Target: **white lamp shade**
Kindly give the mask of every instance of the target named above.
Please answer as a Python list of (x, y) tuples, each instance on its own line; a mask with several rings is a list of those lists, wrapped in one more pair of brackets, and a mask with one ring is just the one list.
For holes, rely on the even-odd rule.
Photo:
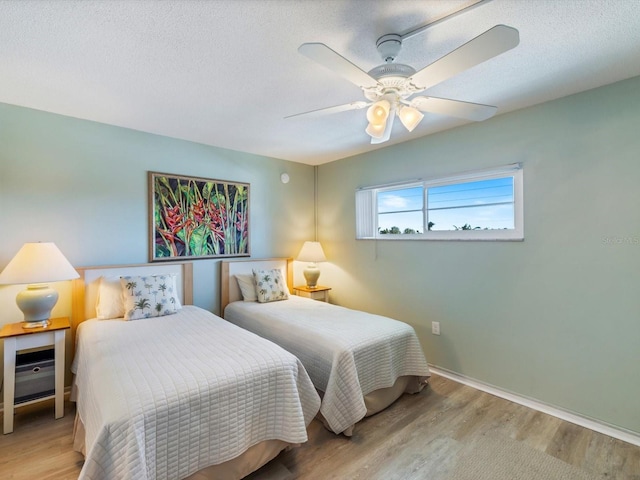
[(366, 129), (365, 130), (367, 134), (374, 138), (382, 138), (386, 128), (386, 124), (376, 125), (369, 123)]
[(412, 132), (424, 117), (424, 116), (420, 111), (415, 108), (408, 106), (404, 106), (399, 110), (398, 115), (402, 123), (409, 132)]
[(0, 284), (34, 284), (76, 279), (80, 276), (54, 243), (27, 243), (23, 246), (0, 274)]
[(308, 241), (304, 243), (302, 248), (297, 258), (298, 261), (307, 262), (313, 262), (313, 263), (326, 261), (326, 258), (320, 243), (316, 242)]
[(382, 125), (386, 124), (386, 121), (389, 114), (390, 107), (390, 103), (386, 100), (380, 100), (369, 107), (367, 111), (367, 119), (371, 124), (376, 125)]

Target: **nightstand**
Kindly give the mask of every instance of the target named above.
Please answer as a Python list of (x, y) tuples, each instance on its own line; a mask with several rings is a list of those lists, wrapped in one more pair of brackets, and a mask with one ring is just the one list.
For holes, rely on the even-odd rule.
[(324, 286), (318, 286), (315, 288), (310, 288), (306, 286), (297, 286), (293, 288), (293, 290), (295, 295), (310, 298), (316, 300), (327, 302), (329, 301), (328, 295), (331, 288)]
[(3, 429), (4, 435), (13, 432), (15, 383), (16, 363), (16, 353), (21, 350), (47, 346), (54, 346), (55, 394), (18, 404), (22, 406), (49, 399), (55, 398), (55, 419), (64, 417), (64, 381), (65, 359), (65, 331), (70, 328), (69, 318), (53, 318), (47, 327), (28, 329), (22, 327), (23, 323), (5, 324), (0, 331), (0, 338), (4, 340), (4, 422)]

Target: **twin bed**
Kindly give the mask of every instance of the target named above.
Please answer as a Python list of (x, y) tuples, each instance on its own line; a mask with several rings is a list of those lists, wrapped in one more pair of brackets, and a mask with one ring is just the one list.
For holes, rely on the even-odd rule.
[(276, 343), (300, 359), (322, 397), (319, 417), (330, 431), (350, 436), (357, 422), (386, 408), (404, 393), (418, 393), (426, 384), (429, 372), (422, 349), (413, 328), (402, 322), (301, 297), (286, 295), (262, 301), (255, 300), (241, 289), (242, 283), (255, 272), (261, 272), (273, 279), (278, 273), (288, 287), (288, 292), (292, 290), (292, 259), (267, 259), (265, 260), (222, 261), (221, 298), (221, 310), (226, 320)]
[[(225, 320), (192, 305), (192, 264), (174, 263), (78, 269), (81, 277), (73, 283), (73, 325), (76, 341), (72, 398), (78, 403), (73, 446), (86, 457), (79, 479), (240, 479), (263, 465), (287, 447), (306, 442), (308, 425), (317, 414), (329, 430), (350, 436), (357, 421), (388, 406), (404, 392), (420, 392), (430, 372), (413, 328), (401, 322), (289, 295), (293, 280), (292, 259), (222, 262), (221, 302)], [(237, 278), (254, 272), (280, 273), (283, 282), (273, 292), (262, 285), (257, 296), (284, 294), (282, 301), (244, 301)]]
[[(319, 410), (320, 400), (305, 370), (297, 358), (276, 345), (237, 327), (206, 311), (191, 305), (191, 264), (157, 264), (124, 268), (78, 269), (82, 276), (74, 285), (74, 323), (76, 330), (76, 350), (71, 372), (75, 373), (72, 397), (78, 403), (73, 446), (86, 457), (79, 479), (111, 480), (122, 479), (239, 479), (263, 465), (288, 446), (307, 441), (306, 428)], [(136, 301), (137, 307), (123, 313), (120, 275), (130, 276), (126, 283), (143, 296), (149, 291), (148, 302)], [(150, 276), (157, 275), (177, 278), (174, 286), (169, 279), (154, 286)], [(158, 316), (177, 301), (184, 305), (176, 313)], [(149, 317), (125, 322), (122, 316), (130, 313)], [(173, 292), (176, 296), (173, 302), (162, 303)], [(101, 312), (104, 319), (95, 319)]]

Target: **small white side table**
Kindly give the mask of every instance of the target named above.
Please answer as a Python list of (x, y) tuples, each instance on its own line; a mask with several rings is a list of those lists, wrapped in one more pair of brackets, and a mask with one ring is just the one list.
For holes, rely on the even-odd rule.
[(64, 417), (64, 387), (65, 353), (65, 331), (70, 328), (69, 318), (56, 318), (50, 320), (50, 326), (25, 330), (22, 323), (5, 324), (0, 331), (0, 336), (4, 341), (4, 416), (3, 433), (7, 434), (13, 432), (15, 383), (16, 353), (21, 350), (46, 346), (54, 346), (55, 394), (19, 404), (23, 406), (53, 398), (55, 398), (55, 419)]
[(331, 289), (330, 287), (322, 286), (318, 286), (314, 288), (310, 288), (306, 286), (299, 286), (293, 287), (294, 293), (295, 295), (310, 298), (316, 300), (327, 302), (329, 301), (329, 292)]

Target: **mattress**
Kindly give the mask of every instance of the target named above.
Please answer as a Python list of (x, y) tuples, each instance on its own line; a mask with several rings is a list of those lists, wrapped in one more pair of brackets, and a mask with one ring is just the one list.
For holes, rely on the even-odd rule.
[(278, 346), (231, 324), (198, 307), (185, 306), (178, 314), (126, 322), (119, 320), (88, 320), (79, 325), (76, 338), (76, 354), (72, 367), (78, 414), (85, 430), (85, 461), (79, 479), (183, 479), (206, 467), (233, 459), (261, 441), (276, 439), (295, 445), (307, 441), (306, 428), (319, 410), (320, 399), (308, 375), (298, 359)]
[(365, 396), (377, 390), (392, 387), (398, 378), (405, 376), (417, 376), (423, 387), (429, 374), (428, 365), (418, 339), (412, 327), (405, 323), (389, 318), (295, 296), (291, 296), (288, 300), (267, 303), (247, 302), (239, 301), (230, 303), (225, 309), (224, 316), (226, 320), (277, 343), (300, 359), (316, 387), (323, 393), (320, 411), (329, 428), (336, 433), (345, 432), (367, 414)]

